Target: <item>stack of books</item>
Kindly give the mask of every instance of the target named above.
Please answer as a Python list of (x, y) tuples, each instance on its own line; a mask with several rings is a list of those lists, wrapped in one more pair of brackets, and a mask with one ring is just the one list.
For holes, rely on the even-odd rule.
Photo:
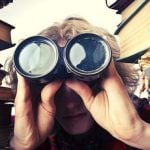
[(1, 20), (0, 21), (0, 50), (4, 50), (12, 47), (16, 44), (12, 44), (11, 35), (11, 30), (15, 28), (15, 27)]
[(10, 102), (14, 100), (14, 95), (12, 89), (8, 87), (5, 87), (1, 86), (2, 84), (2, 82), (5, 77), (8, 73), (9, 72), (5, 72), (7, 71), (1, 69), (2, 66), (4, 66), (0, 64), (1, 68), (0, 66), (0, 104), (2, 101), (3, 103), (8, 102)]
[(8, 5), (8, 4), (13, 2), (13, 0), (0, 0), (0, 9)]
[(150, 6), (150, 0), (135, 0), (130, 2), (130, 4), (125, 6), (126, 3), (123, 3), (128, 0), (117, 0), (110, 8), (118, 10), (118, 13), (120, 13), (122, 18), (122, 20), (117, 29), (115, 32), (115, 34), (119, 36), (120, 44), (120, 60), (124, 60), (130, 62), (136, 62), (137, 64), (137, 59), (142, 55), (148, 50), (150, 49), (150, 12), (149, 14)]

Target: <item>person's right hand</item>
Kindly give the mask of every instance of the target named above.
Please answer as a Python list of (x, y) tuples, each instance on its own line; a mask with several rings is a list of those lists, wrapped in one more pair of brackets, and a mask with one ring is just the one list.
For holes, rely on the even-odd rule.
[(50, 133), (53, 127), (54, 123), (54, 118), (56, 109), (54, 103), (54, 98), (55, 94), (60, 87), (61, 86), (61, 82), (59, 81), (55, 81), (48, 84), (44, 86), (41, 92), (40, 98), (40, 101), (37, 101), (36, 105), (36, 109), (37, 110), (33, 109), (33, 93), (32, 89), (29, 83), (22, 76), (18, 75), (18, 83), (16, 96), (15, 101), (15, 118), (14, 131), (14, 135), (11, 140), (10, 144), (13, 149), (18, 150), (32, 150), (34, 149), (41, 144)]

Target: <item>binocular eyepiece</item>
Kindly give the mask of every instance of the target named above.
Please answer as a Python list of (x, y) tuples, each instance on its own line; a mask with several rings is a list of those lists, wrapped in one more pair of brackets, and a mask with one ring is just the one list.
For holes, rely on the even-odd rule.
[(86, 81), (91, 81), (96, 79), (100, 77), (102, 73), (108, 66), (111, 60), (112, 55), (110, 47), (108, 43), (101, 37), (95, 34), (89, 33), (85, 33), (79, 35), (68, 41), (65, 47), (59, 47), (56, 42), (52, 40), (42, 36), (33, 36), (26, 39), (18, 45), (14, 53), (13, 61), (17, 72), (23, 76), (31, 81), (34, 81), (40, 83), (45, 83), (50, 82), (58, 78), (61, 79), (65, 79), (71, 76), (73, 76), (81, 80)]

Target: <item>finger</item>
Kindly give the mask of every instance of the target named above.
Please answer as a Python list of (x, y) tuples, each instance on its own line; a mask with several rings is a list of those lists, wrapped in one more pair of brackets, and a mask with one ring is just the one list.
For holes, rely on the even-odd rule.
[(19, 74), (17, 73), (18, 82), (17, 86), (17, 90), (16, 97), (15, 101), (19, 101), (17, 100), (21, 101), (19, 100), (21, 97), (22, 101), (24, 101), (28, 100), (29, 96), (29, 93), (30, 89), (28, 81), (23, 77)]
[(23, 77), (21, 75), (17, 74), (18, 79), (17, 90), (15, 101), (15, 119), (14, 132), (15, 138), (16, 136), (19, 141), (24, 141), (26, 136), (28, 137), (32, 134), (33, 134), (34, 121), (33, 117), (32, 102), (31, 103), (30, 89), (28, 81)]
[(46, 85), (43, 89), (41, 95), (41, 104), (39, 105), (38, 114), (37, 122), (39, 130), (40, 133), (42, 138), (47, 138), (45, 137), (49, 135), (51, 130), (52, 130), (54, 124), (54, 120), (56, 109), (54, 103), (54, 97), (56, 93), (62, 84), (62, 82), (60, 81), (55, 81), (53, 82), (52, 82)]
[(23, 77), (21, 75), (17, 74), (18, 79), (17, 90), (15, 100), (15, 114), (16, 116), (20, 116), (21, 117), (29, 114), (30, 112), (31, 114), (32, 106), (31, 102), (30, 89), (29, 84), (27, 80)]
[(67, 80), (65, 83), (65, 84), (79, 95), (82, 99), (87, 108), (89, 108), (92, 102), (93, 97), (92, 92), (92, 91), (88, 85), (83, 82), (75, 80)]
[(106, 77), (104, 78), (109, 78), (114, 77), (118, 74), (116, 68), (115, 69), (115, 64), (113, 60), (108, 67), (105, 73)]
[[(135, 113), (135, 110), (131, 100), (128, 93), (127, 89), (117, 71), (115, 67), (114, 62), (112, 62), (108, 68), (107, 72), (108, 76), (108, 77), (103, 80), (101, 85), (106, 92), (108, 98), (109, 108), (110, 106), (113, 111), (114, 112), (112, 113), (117, 115), (122, 113), (119, 113), (124, 111), (124, 114), (129, 114), (129, 112), (134, 113)], [(122, 116), (121, 118), (123, 118)]]
[(115, 91), (118, 96), (120, 90), (123, 89), (122, 92), (126, 91), (126, 87), (124, 86), (123, 82), (116, 69), (115, 66), (114, 62), (111, 62), (107, 70), (105, 78), (104, 77), (101, 83), (101, 86), (106, 92), (111, 93), (114, 95), (115, 95), (114, 93)]
[(62, 81), (55, 81), (53, 82), (52, 82), (48, 84), (42, 89), (41, 96), (41, 101), (44, 107), (46, 107), (50, 105), (51, 106), (52, 105), (53, 106), (54, 105), (54, 101), (53, 100), (56, 93), (61, 86), (62, 85)]

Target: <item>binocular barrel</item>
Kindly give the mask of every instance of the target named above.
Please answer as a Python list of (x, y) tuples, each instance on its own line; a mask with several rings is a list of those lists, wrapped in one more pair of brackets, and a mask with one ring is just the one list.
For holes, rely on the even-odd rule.
[(33, 36), (26, 39), (19, 44), (14, 53), (14, 57), (13, 58), (14, 64), (16, 71), (26, 78), (32, 81), (35, 81), (40, 83), (44, 83), (49, 82), (58, 78), (65, 79), (71, 76), (74, 76), (81, 80), (88, 81), (94, 80), (100, 77), (102, 73), (108, 66), (111, 60), (112, 55), (111, 50), (108, 43), (101, 37), (95, 34), (89, 33), (85, 33), (78, 35), (69, 41), (68, 41), (65, 47), (60, 47), (57, 43), (52, 40), (42, 36)]

